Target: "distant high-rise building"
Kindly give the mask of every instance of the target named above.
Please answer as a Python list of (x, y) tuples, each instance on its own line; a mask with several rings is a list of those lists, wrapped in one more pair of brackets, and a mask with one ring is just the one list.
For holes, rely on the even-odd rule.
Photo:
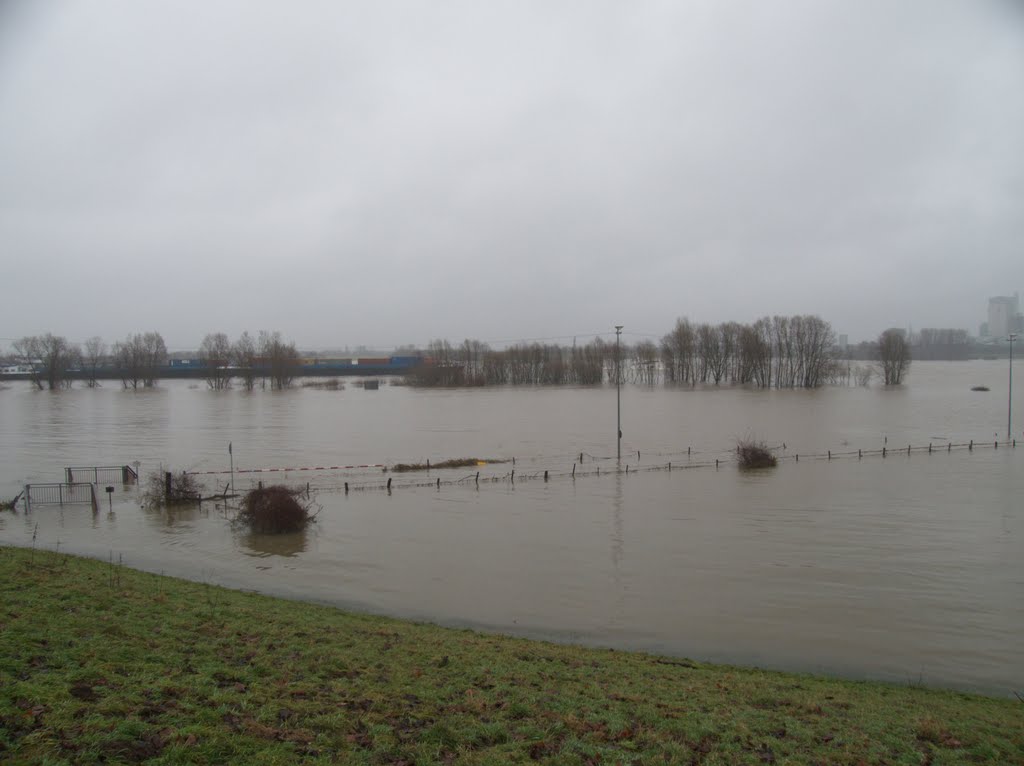
[(990, 337), (997, 338), (1005, 336), (1010, 332), (1016, 329), (1016, 319), (1020, 311), (1019, 294), (1015, 292), (1013, 296), (997, 296), (989, 299), (987, 329)]

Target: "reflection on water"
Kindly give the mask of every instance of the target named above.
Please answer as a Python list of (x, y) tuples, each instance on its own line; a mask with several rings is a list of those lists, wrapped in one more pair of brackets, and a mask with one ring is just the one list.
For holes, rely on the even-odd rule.
[[(194, 579), (399, 615), (523, 634), (677, 653), (707, 659), (946, 685), (1004, 694), (1024, 685), (1024, 510), (1024, 448), (991, 450), (991, 435), (1005, 425), (1005, 364), (916, 365), (904, 390), (828, 389), (812, 392), (628, 389), (622, 393), (630, 474), (608, 472), (614, 465), (614, 391), (591, 389), (428, 391), (386, 386), (375, 398), (314, 392), (210, 392), (170, 381), (151, 393), (77, 389), (53, 395), (14, 388), (0, 392), (0, 446), (4, 451), (0, 496), (13, 496), (26, 481), (58, 481), (66, 465), (120, 465), (140, 459), (143, 469), (226, 470), (232, 440), (239, 490), (262, 479), (314, 486), (323, 509), (312, 529), (292, 536), (253, 535), (236, 529), (218, 503), (164, 509), (140, 508), (138, 488), (116, 488), (112, 513), (76, 506), (34, 508), (31, 513), (0, 513), (0, 541), (67, 550)], [(824, 461), (786, 461), (773, 471), (738, 473), (733, 466), (685, 469), (689, 446), (695, 462), (729, 456), (737, 438), (751, 435), (804, 454), (973, 438), (987, 449)], [(244, 469), (431, 461), (464, 456), (517, 458), (515, 486), (507, 480), (511, 464), (481, 465), (481, 483), (343, 492), (344, 483), (384, 485), (380, 468), (247, 474)], [(433, 472), (424, 481), (466, 479), (465, 471)], [(670, 460), (682, 470), (634, 472)], [(587, 454), (576, 479), (567, 478), (581, 451)], [(207, 488), (228, 482), (227, 474), (210, 474)], [(983, 382), (994, 390), (983, 397), (968, 389)], [(550, 469), (557, 478), (528, 480)]]
[(251, 555), (263, 557), (274, 556), (293, 557), (307, 550), (309, 529), (304, 529), (298, 532), (282, 534), (260, 534), (248, 532), (239, 533), (238, 538), (239, 542)]

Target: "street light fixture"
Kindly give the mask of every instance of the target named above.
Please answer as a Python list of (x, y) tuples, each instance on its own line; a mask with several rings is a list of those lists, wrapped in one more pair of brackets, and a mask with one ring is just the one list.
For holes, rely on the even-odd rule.
[(622, 436), (621, 425), (621, 399), (620, 384), (621, 380), (620, 367), (620, 337), (623, 325), (615, 326), (616, 334), (616, 358), (615, 367), (617, 398), (617, 459), (621, 462), (621, 440)]
[(1013, 377), (1012, 373), (1013, 369), (1013, 344), (1017, 337), (1017, 333), (1010, 333), (1008, 337), (1010, 346), (1009, 363), (1009, 384), (1008, 405), (1007, 428), (1007, 441), (1011, 441), (1012, 433), (1011, 421), (1012, 411), (1012, 395)]

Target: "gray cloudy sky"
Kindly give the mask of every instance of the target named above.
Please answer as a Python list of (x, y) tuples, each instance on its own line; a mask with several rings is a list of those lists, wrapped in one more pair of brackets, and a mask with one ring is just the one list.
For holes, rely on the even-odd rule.
[(855, 341), (889, 326), (963, 326), (976, 333), (989, 296), (1024, 289), (1024, 4), (1015, 0), (824, 0), (668, 2), (525, 1), (357, 2), (152, 1), (2, 2), (0, 8), (0, 341), (50, 331), (79, 341), (96, 334), (111, 342), (135, 331), (160, 330), (173, 350), (196, 347), (207, 332), (277, 329), (303, 347), (424, 343), (432, 338), (502, 340), (594, 333), (623, 323), (628, 331), (661, 335), (682, 315), (698, 321), (749, 320), (771, 313), (818, 313)]

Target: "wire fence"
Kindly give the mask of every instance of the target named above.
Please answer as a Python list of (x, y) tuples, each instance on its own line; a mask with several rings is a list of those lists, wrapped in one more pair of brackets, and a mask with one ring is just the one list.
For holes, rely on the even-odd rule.
[[(383, 463), (346, 466), (318, 466), (237, 470), (237, 474), (326, 472), (347, 470), (380, 469), (378, 475), (339, 476), (333, 480), (313, 485), (307, 480), (307, 487), (319, 491), (360, 492), (455, 486), (473, 486), (559, 480), (570, 480), (619, 474), (715, 469), (739, 465), (738, 450), (697, 450), (689, 447), (684, 450), (645, 452), (641, 450), (625, 454), (621, 460), (615, 455), (597, 455), (583, 451), (570, 456), (554, 455), (481, 461), (475, 470), (454, 477), (452, 468), (426, 468), (417, 476), (393, 472)], [(876, 449), (845, 449), (803, 453), (789, 450), (784, 443), (767, 447), (778, 462), (884, 459), (922, 454), (963, 452), (970, 453), (976, 450), (1016, 449), (1016, 439), (1000, 441), (947, 441), (902, 447), (883, 446)], [(192, 472), (209, 475), (230, 473), (226, 471)], [(499, 473), (487, 473), (500, 465)]]

